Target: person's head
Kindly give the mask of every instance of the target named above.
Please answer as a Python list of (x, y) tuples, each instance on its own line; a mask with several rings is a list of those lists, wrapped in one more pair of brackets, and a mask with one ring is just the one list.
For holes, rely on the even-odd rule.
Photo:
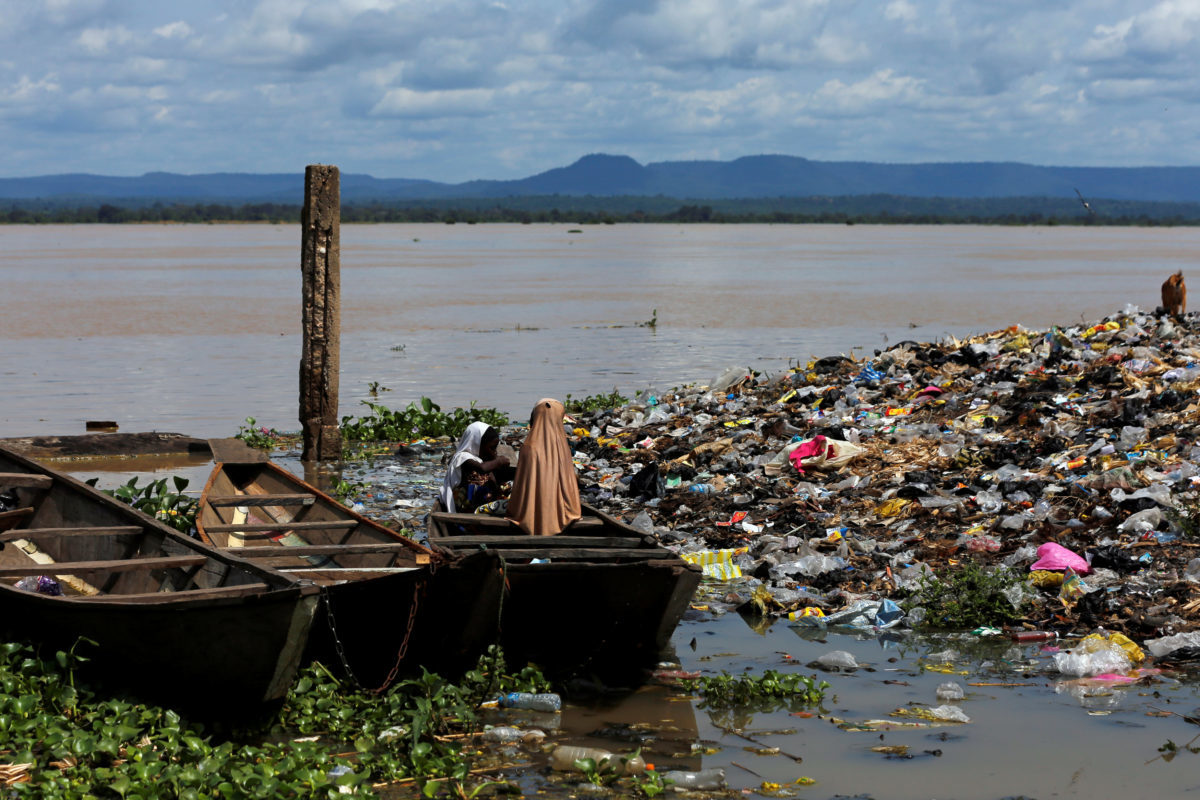
[(500, 436), (498, 430), (489, 426), (482, 435), (480, 446), (480, 456), (482, 460), (487, 461), (495, 458), (498, 445), (500, 440)]

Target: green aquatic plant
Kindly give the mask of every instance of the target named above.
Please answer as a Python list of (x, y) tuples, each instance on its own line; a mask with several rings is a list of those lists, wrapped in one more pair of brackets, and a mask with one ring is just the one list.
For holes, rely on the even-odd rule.
[(244, 424), (240, 426), (234, 438), (241, 440), (247, 445), (254, 448), (269, 450), (286, 441), (296, 437), (264, 426), (258, 426), (255, 417), (247, 417)]
[(574, 399), (573, 395), (567, 393), (564, 405), (566, 411), (572, 413), (581, 413), (618, 408), (628, 403), (629, 399), (620, 394), (615, 386), (611, 393), (590, 395), (580, 399)]
[[(114, 490), (100, 490), (118, 499), (182, 532), (188, 532), (194, 527), (198, 504), (196, 499), (182, 493), (190, 481), (186, 478), (177, 475), (171, 478), (175, 491), (168, 490), (166, 477), (139, 487), (136, 476)], [(96, 487), (99, 478), (91, 478), (85, 482), (91, 486)]]
[(813, 676), (767, 670), (760, 677), (748, 674), (734, 675), (724, 672), (718, 676), (704, 676), (682, 681), (691, 692), (703, 695), (705, 707), (715, 709), (742, 707), (760, 711), (773, 710), (785, 706), (790, 708), (820, 704), (830, 684)]
[(482, 421), (494, 427), (500, 427), (509, 424), (508, 416), (494, 408), (477, 408), (474, 402), (467, 408), (457, 408), (446, 414), (429, 397), (422, 397), (419, 402), (413, 402), (403, 409), (395, 410), (367, 401), (362, 401), (370, 410), (370, 414), (364, 417), (344, 416), (341, 421), (341, 431), (344, 440), (349, 442), (364, 441), (407, 441), (418, 438), (433, 438), (446, 436), (456, 438), (473, 422)]
[(982, 626), (997, 626), (1018, 620), (1020, 616), (1007, 596), (1021, 583), (1020, 577), (1010, 569), (1001, 567), (990, 571), (969, 560), (958, 567), (944, 572), (937, 576), (921, 575), (916, 592), (903, 604), (908, 609), (919, 607), (926, 611), (921, 627), (939, 629), (967, 629)]
[[(23, 782), (6, 787), (11, 796), (79, 800), (107, 797), (138, 798), (304, 798), (375, 797), (373, 785), (410, 782), (429, 798), (443, 791), (454, 797), (474, 797), (487, 783), (471, 784), (469, 752), (443, 734), (473, 731), (477, 727), (478, 685), (457, 685), (429, 672), (399, 683), (383, 694), (363, 692), (343, 684), (319, 663), (307, 667), (292, 687), (268, 737), (264, 744), (245, 744), (246, 730), (235, 740), (214, 736), (171, 710), (118, 699), (107, 699), (76, 683), (76, 671), (88, 658), (77, 651), (95, 643), (82, 642), (79, 647), (57, 652), (52, 660), (39, 659), (27, 644), (0, 644), (0, 721), (4, 734), (4, 760)], [(521, 678), (504, 674), (503, 654), (495, 649), (479, 663), (498, 685), (530, 690), (544, 686), (540, 673)]]

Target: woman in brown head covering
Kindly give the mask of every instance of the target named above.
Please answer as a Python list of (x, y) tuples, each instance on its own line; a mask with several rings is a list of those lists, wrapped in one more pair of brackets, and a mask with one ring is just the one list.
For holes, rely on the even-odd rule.
[(564, 406), (556, 400), (545, 398), (538, 401), (531, 413), (529, 433), (520, 449), (517, 467), (506, 517), (530, 535), (554, 535), (562, 532), (565, 527), (582, 516), (580, 497), (570, 449), (563, 426)]

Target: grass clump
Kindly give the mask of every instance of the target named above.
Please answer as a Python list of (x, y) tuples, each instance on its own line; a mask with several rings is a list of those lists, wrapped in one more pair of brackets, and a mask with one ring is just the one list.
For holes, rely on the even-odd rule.
[(973, 628), (981, 626), (997, 626), (1016, 621), (1021, 618), (1008, 597), (1020, 588), (1021, 579), (1014, 571), (1002, 567), (989, 571), (972, 561), (967, 561), (959, 567), (943, 573), (939, 577), (922, 575), (917, 589), (905, 604), (908, 609), (920, 607), (926, 611), (921, 627), (939, 629)]

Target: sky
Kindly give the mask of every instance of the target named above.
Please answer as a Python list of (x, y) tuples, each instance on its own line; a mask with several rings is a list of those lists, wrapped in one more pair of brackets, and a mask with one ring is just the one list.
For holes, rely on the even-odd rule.
[(82, 172), (133, 176), (148, 172), (301, 172), (308, 163), (336, 164), (342, 172), (452, 182), (525, 177), (597, 153), (629, 155), (638, 161), (725, 160), (770, 152), (827, 161), (921, 162), (1014, 161), (1044, 165), (1117, 166), (1200, 165), (1200, 0), (879, 0), (308, 0), (1, 0), (0, 34), (0, 178)]

